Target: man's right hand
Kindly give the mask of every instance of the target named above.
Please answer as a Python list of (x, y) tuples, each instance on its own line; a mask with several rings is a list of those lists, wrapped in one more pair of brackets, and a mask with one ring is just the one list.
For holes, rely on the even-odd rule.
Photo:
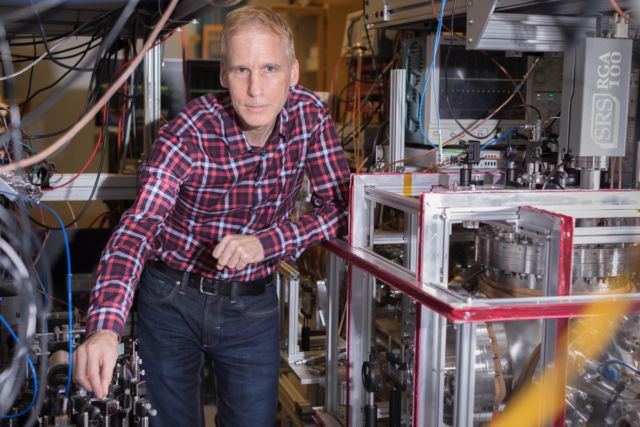
[(73, 355), (73, 378), (75, 382), (87, 390), (93, 392), (96, 397), (101, 399), (107, 395), (113, 372), (117, 359), (117, 354), (119, 339), (115, 332), (107, 330), (102, 330), (94, 333), (84, 342), (77, 348)]

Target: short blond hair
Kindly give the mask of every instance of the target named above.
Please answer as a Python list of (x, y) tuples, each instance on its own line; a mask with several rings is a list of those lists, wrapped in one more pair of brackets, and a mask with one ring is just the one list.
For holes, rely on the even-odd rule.
[(290, 26), (282, 16), (271, 10), (260, 6), (245, 6), (234, 10), (229, 13), (226, 18), (221, 39), (221, 52), (223, 64), (225, 62), (226, 48), (226, 40), (243, 29), (262, 30), (273, 33), (281, 37), (285, 43), (287, 48), (287, 55), (291, 65), (295, 59), (295, 52), (293, 36)]

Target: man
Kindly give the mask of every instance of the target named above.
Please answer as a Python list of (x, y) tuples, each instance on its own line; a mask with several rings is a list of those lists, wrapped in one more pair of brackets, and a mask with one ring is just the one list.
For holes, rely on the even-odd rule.
[[(272, 426), (276, 415), (279, 361), (278, 304), (272, 276), (281, 258), (295, 258), (309, 247), (346, 231), (346, 199), (349, 170), (326, 105), (304, 88), (297, 86), (299, 71), (290, 28), (280, 16), (264, 8), (243, 7), (228, 14), (222, 38), (221, 82), (229, 94), (207, 95), (191, 102), (177, 118), (161, 129), (149, 157), (140, 172), (141, 189), (132, 207), (125, 213), (103, 253), (87, 319), (88, 338), (74, 353), (74, 380), (100, 398), (106, 394), (116, 359), (117, 344), (138, 282), (139, 347), (148, 384), (148, 397), (159, 413), (152, 421), (157, 426), (202, 426), (199, 375), (205, 353), (213, 360), (218, 394), (218, 426)], [(290, 217), (305, 171), (312, 185), (314, 211), (293, 221)]]

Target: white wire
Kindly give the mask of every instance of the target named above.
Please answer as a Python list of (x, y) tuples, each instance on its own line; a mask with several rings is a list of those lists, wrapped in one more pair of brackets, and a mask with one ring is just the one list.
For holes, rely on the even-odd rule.
[[(27, 66), (19, 71), (12, 74), (8, 76), (0, 77), (0, 81), (8, 80), (16, 77), (24, 73), (35, 66), (38, 63), (48, 56), (49, 52), (46, 52), (43, 54)], [(48, 50), (51, 52), (71, 38), (69, 36), (52, 47)]]
[(24, 168), (40, 162), (66, 146), (70, 141), (97, 113), (109, 100), (143, 60), (145, 54), (154, 44), (158, 35), (163, 28), (178, 2), (178, 0), (171, 0), (167, 6), (164, 14), (159, 20), (139, 52), (137, 56), (130, 61), (128, 67), (123, 71), (119, 77), (106, 91), (87, 113), (86, 113), (68, 130), (57, 140), (49, 146), (37, 154), (25, 159), (6, 165), (0, 166), (0, 174), (13, 170)]

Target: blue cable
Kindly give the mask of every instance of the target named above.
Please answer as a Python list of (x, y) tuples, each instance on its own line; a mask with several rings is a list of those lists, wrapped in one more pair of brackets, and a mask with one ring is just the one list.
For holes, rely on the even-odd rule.
[(640, 374), (640, 370), (639, 370), (635, 367), (623, 361), (614, 359), (610, 359), (612, 360), (608, 360), (603, 363), (603, 369), (605, 369), (609, 367), (609, 365), (611, 365), (615, 364), (623, 366), (631, 370), (636, 374)]
[[(432, 73), (435, 69), (435, 65), (440, 39), (444, 17), (444, 13), (446, 2), (446, 0), (443, 0), (442, 3), (440, 15), (438, 22), (434, 44), (434, 50), (432, 60), (423, 80), (418, 104), (418, 108), (419, 130), (422, 138), (431, 146), (436, 146), (428, 138), (424, 130), (423, 120), (424, 108), (424, 99), (426, 96), (426, 87)], [(439, 111), (436, 112), (439, 118)]]
[(72, 278), (71, 255), (69, 240), (64, 223), (56, 212), (48, 206), (36, 200), (15, 193), (0, 191), (0, 194), (16, 197), (25, 201), (31, 204), (35, 204), (44, 208), (51, 213), (59, 224), (61, 229), (65, 245), (67, 268), (67, 293), (68, 315), (69, 339), (68, 351), (69, 355), (68, 376), (65, 394), (65, 397), (69, 398), (72, 378), (73, 342), (73, 329), (72, 306)]
[(483, 145), (480, 149), (483, 150), (489, 147), (506, 138), (519, 129), (520, 128), (516, 127), (509, 130), (509, 131), (505, 132), (500, 136), (499, 137), (492, 140)]
[[(33, 407), (37, 399), (38, 391), (38, 383), (36, 371), (32, 360), (27, 353), (27, 362), (32, 373), (33, 378), (34, 382), (34, 389), (31, 401), (27, 407), (18, 412), (11, 414), (4, 415), (0, 418), (5, 419), (13, 419), (18, 418), (24, 415), (30, 411)], [(0, 313), (0, 320), (8, 331), (16, 343), (18, 343), (18, 338), (4, 317)]]

